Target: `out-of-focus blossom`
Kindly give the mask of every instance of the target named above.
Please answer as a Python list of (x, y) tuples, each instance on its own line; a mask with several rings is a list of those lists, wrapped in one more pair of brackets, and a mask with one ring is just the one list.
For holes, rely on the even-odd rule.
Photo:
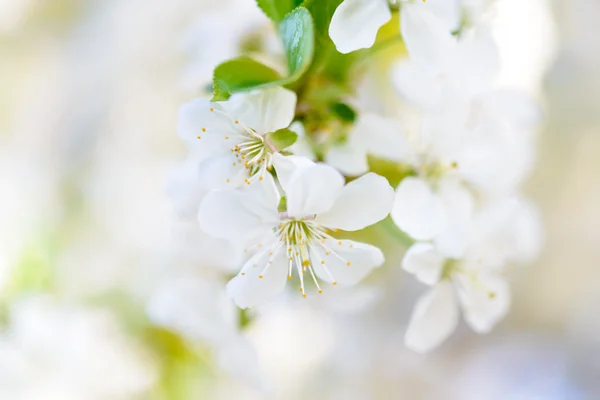
[(0, 336), (0, 394), (2, 398), (30, 400), (54, 399), (61, 400), (96, 399), (100, 400), (129, 398), (147, 393), (152, 387), (158, 373), (153, 362), (137, 343), (123, 333), (110, 313), (99, 309), (87, 309), (81, 306), (61, 305), (46, 297), (33, 297), (14, 302), (10, 307), (8, 327)]

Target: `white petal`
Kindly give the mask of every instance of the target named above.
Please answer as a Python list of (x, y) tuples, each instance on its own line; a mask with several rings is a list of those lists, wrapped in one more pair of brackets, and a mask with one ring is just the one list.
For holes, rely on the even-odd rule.
[(447, 221), (448, 221), (446, 229), (435, 238), (436, 247), (446, 255), (456, 259), (461, 258), (465, 252), (472, 224), (472, 218), (474, 206), (474, 202), (473, 195), (459, 182), (445, 178), (439, 185), (438, 190), (438, 194), (443, 204)]
[(421, 296), (418, 300), (413, 311), (405, 337), (405, 343), (407, 347), (416, 352), (423, 353), (431, 350), (440, 345), (456, 328), (458, 321), (458, 309), (452, 285), (449, 281), (442, 281)]
[(271, 298), (283, 290), (287, 281), (288, 269), (287, 258), (284, 250), (280, 249), (273, 257), (272, 264), (269, 265), (270, 256), (268, 250), (260, 252), (251, 258), (243, 267), (240, 273), (227, 283), (227, 292), (237, 306), (243, 309), (260, 305), (264, 303)]
[(457, 79), (457, 83), (461, 92), (466, 93), (472, 96), (485, 92), (491, 88), (496, 78), (500, 71), (501, 64), (497, 47), (489, 29), (479, 28), (460, 41), (448, 65), (448, 72)]
[(230, 99), (222, 105), (233, 118), (237, 119), (242, 124), (254, 130), (261, 135), (288, 127), (294, 118), (296, 103), (296, 93), (278, 86), (261, 90), (233, 94)]
[(401, 182), (397, 189), (391, 216), (398, 227), (417, 240), (428, 240), (432, 239), (446, 228), (447, 221), (442, 202), (432, 191), (427, 182), (418, 178), (408, 177)]
[(402, 261), (402, 266), (404, 270), (416, 276), (418, 280), (429, 285), (433, 285), (439, 281), (441, 276), (446, 258), (443, 254), (436, 250), (434, 246), (428, 243), (416, 243), (407, 250)]
[(332, 167), (322, 164), (317, 164), (303, 169), (297, 174), (296, 174), (289, 184), (289, 189), (286, 193), (287, 203), (287, 211), (290, 217), (304, 217), (325, 212), (329, 210), (337, 198), (344, 184), (344, 179), (342, 175)]
[(449, 32), (453, 32), (459, 28), (461, 20), (461, 5), (459, 0), (429, 0), (421, 2), (414, 3), (426, 9), (438, 18), (440, 24), (443, 29)]
[(439, 106), (442, 96), (440, 84), (422, 69), (419, 64), (413, 61), (404, 60), (395, 64), (391, 70), (391, 77), (395, 88), (402, 97), (408, 102), (417, 107), (428, 109), (434, 109)]
[(207, 147), (211, 150), (218, 146), (222, 147), (225, 145), (224, 138), (227, 135), (231, 136), (236, 135), (237, 130), (234, 124), (222, 108), (220, 104), (211, 102), (209, 100), (200, 98), (191, 101), (181, 106), (178, 113), (178, 124), (177, 129), (180, 136), (183, 140), (195, 146), (202, 146)]
[(279, 195), (269, 174), (267, 179), (262, 182), (255, 182), (247, 190), (224, 190), (211, 192), (204, 198), (198, 213), (198, 219), (203, 230), (213, 236), (230, 240), (247, 240), (270, 232), (273, 226), (277, 225), (279, 220), (277, 208), (279, 203)]
[(477, 278), (475, 281), (470, 277), (462, 275), (454, 278), (460, 280), (459, 298), (461, 303), (465, 320), (473, 330), (479, 333), (487, 333), (493, 328), (495, 324), (505, 316), (509, 309), (510, 305), (510, 288), (508, 284), (504, 279), (488, 274), (478, 274)]
[(289, 185), (294, 175), (299, 173), (303, 169), (315, 165), (315, 163), (305, 157), (293, 155), (291, 156), (285, 156), (277, 153), (274, 154), (272, 159), (274, 167), (277, 173), (277, 179), (286, 193), (289, 189)]
[(148, 306), (148, 315), (154, 323), (164, 326), (184, 335), (189, 339), (198, 340), (206, 340), (217, 343), (221, 337), (231, 334), (235, 328), (236, 323), (234, 306), (226, 296), (222, 285), (190, 275), (185, 275), (165, 282), (153, 295)]
[(310, 141), (306, 134), (305, 129), (302, 123), (297, 120), (290, 125), (289, 129), (294, 132), (298, 135), (296, 142), (291, 146), (289, 146), (286, 150), (291, 152), (295, 155), (302, 156), (314, 161), (316, 158), (311, 146)]
[(232, 153), (228, 152), (210, 158), (200, 163), (198, 169), (200, 186), (206, 190), (210, 190), (240, 187), (244, 182), (245, 178), (247, 177), (245, 168), (235, 157)]
[(357, 176), (368, 172), (369, 168), (367, 160), (367, 149), (350, 142), (346, 142), (346, 143), (334, 145), (329, 149), (325, 155), (326, 162), (334, 167), (347, 176)]
[(350, 231), (359, 230), (376, 223), (380, 221), (386, 217), (391, 209), (394, 199), (394, 191), (385, 178), (373, 173), (369, 173), (347, 184), (340, 192), (338, 197), (330, 210), (317, 216), (315, 221), (326, 227), (335, 228)]
[(411, 60), (415, 61), (425, 70), (432, 75), (436, 75), (442, 68), (449, 54), (456, 44), (456, 41), (450, 32), (442, 21), (425, 7), (423, 7), (419, 4), (406, 4), (401, 11), (401, 29), (403, 38)]
[(370, 154), (382, 158), (395, 161), (401, 161), (405, 159), (409, 150), (407, 141), (399, 125), (394, 120), (370, 113), (361, 114), (350, 135), (350, 137)]
[(378, 30), (382, 26), (391, 19), (391, 13), (387, 1), (383, 0), (344, 0), (338, 7), (333, 15), (329, 29), (329, 34), (338, 51), (342, 53), (348, 53), (363, 48), (369, 48), (374, 44)]
[(384, 263), (384, 258), (383, 254), (379, 248), (363, 243), (347, 240), (338, 240), (333, 239), (325, 241), (324, 247), (316, 244), (311, 247), (311, 257), (312, 265), (319, 279), (329, 283), (335, 282), (341, 285), (349, 286), (357, 283), (365, 277), (373, 268), (379, 267)]

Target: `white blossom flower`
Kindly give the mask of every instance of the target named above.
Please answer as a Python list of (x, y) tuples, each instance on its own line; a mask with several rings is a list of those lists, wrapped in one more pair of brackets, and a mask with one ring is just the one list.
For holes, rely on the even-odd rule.
[[(404, 341), (408, 347), (419, 352), (429, 351), (443, 342), (456, 328), (458, 321), (458, 311), (460, 306), (466, 323), (478, 333), (487, 333), (508, 311), (510, 304), (510, 289), (506, 276), (506, 267), (508, 263), (529, 261), (539, 252), (540, 234), (539, 220), (528, 204), (517, 198), (510, 198), (488, 206), (477, 215), (469, 233), (469, 243), (465, 254), (459, 258), (447, 253), (437, 245), (425, 242), (417, 242), (406, 253), (402, 263), (403, 269), (412, 274), (420, 281), (433, 287), (420, 297), (414, 309)], [(516, 245), (520, 241), (524, 242)]]
[(272, 156), (278, 151), (268, 139), (267, 134), (288, 127), (294, 118), (296, 102), (296, 93), (280, 87), (276, 87), (244, 93), (233, 94), (227, 102), (211, 102), (205, 99), (196, 99), (184, 105), (179, 111), (178, 130), (181, 137), (192, 147), (192, 151), (198, 155), (202, 160), (199, 166), (200, 187), (209, 190), (230, 187), (237, 187), (263, 179), (267, 171), (273, 165)]
[(412, 273), (422, 282), (434, 286), (419, 298), (413, 312), (405, 338), (406, 345), (414, 351), (423, 352), (431, 350), (443, 342), (456, 328), (458, 321), (458, 308), (460, 304), (466, 321), (477, 333), (486, 333), (507, 313), (510, 303), (510, 290), (507, 282), (500, 274), (470, 258), (457, 261), (448, 258), (429, 243), (417, 243), (408, 250), (403, 261), (403, 268)]
[(422, 70), (420, 62), (410, 61), (399, 64), (394, 75), (397, 88), (411, 104), (420, 108), (420, 125), (407, 134), (411, 148), (407, 162), (413, 167), (416, 176), (405, 180), (398, 186), (396, 201), (392, 216), (397, 225), (417, 240), (434, 240), (447, 251), (459, 256), (464, 249), (464, 230), (477, 199), (509, 194), (515, 190), (529, 171), (534, 158), (532, 136), (528, 131), (537, 119), (534, 105), (522, 98), (494, 88), (494, 78), (499, 67), (494, 41), (487, 31), (479, 30), (455, 44), (454, 50), (432, 75), (427, 71)]
[(378, 29), (391, 19), (392, 15), (389, 5), (398, 3), (402, 6), (401, 17), (401, 25), (405, 42), (409, 50), (414, 47), (424, 46), (430, 50), (436, 50), (430, 46), (438, 42), (430, 40), (432, 35), (450, 33), (459, 27), (460, 19), (460, 2), (456, 0), (401, 0), (397, 1), (379, 0), (344, 0), (336, 10), (331, 21), (329, 33), (338, 50), (342, 53), (348, 53), (360, 49), (370, 47), (374, 44)]
[(246, 243), (254, 243), (253, 249), (258, 250), (227, 286), (229, 293), (239, 307), (245, 308), (260, 304), (284, 288), (286, 279), (291, 279), (293, 270), (297, 271), (300, 281), (300, 290), (306, 295), (304, 273), (309, 272), (317, 288), (321, 292), (318, 279), (332, 284), (353, 285), (363, 278), (373, 268), (382, 265), (384, 258), (382, 252), (374, 246), (349, 240), (337, 240), (328, 233), (329, 228), (351, 231), (360, 230), (381, 220), (389, 213), (393, 199), (393, 190), (383, 177), (370, 173), (346, 185), (342, 175), (330, 166), (313, 163), (306, 159), (295, 156), (287, 157), (276, 155), (273, 160), (278, 166), (279, 181), (285, 193), (287, 206), (285, 212), (278, 212), (280, 196), (272, 179), (267, 173), (262, 184), (253, 185), (243, 191), (215, 191), (207, 195), (200, 208), (199, 219), (202, 228), (212, 235)]
[(9, 312), (10, 317), (8, 327), (0, 336), (0, 397), (8, 399), (39, 400), (75, 400), (82, 399), (99, 400), (131, 398), (147, 394), (155, 380), (157, 372), (152, 360), (128, 337), (124, 335), (111, 314), (103, 310), (58, 304), (45, 297), (32, 297), (12, 302)]

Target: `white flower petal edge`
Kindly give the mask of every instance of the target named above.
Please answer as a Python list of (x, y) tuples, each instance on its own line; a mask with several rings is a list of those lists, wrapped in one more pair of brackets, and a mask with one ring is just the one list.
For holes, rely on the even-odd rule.
[(286, 193), (288, 217), (305, 217), (310, 215), (319, 214), (329, 210), (337, 198), (344, 184), (344, 178), (338, 171), (331, 167), (324, 164), (315, 164), (303, 169), (294, 175)]
[(447, 220), (442, 201), (439, 198), (432, 190), (427, 182), (419, 178), (409, 177), (403, 180), (396, 190), (396, 195), (391, 214), (392, 218), (398, 227), (417, 240), (430, 240), (445, 230), (447, 224)]
[(456, 40), (448, 29), (446, 24), (442, 20), (423, 5), (418, 2), (414, 4), (407, 4), (402, 7), (401, 18), (401, 30), (404, 41), (411, 59), (418, 63), (423, 70), (431, 74), (436, 74), (443, 65), (446, 58), (449, 53), (456, 45)]
[(468, 282), (468, 277), (459, 275), (456, 279), (462, 280), (461, 289), (458, 293), (465, 320), (473, 330), (481, 334), (488, 333), (506, 314), (510, 307), (510, 288), (505, 279), (488, 274), (479, 274), (477, 282), (477, 285)]
[(329, 29), (329, 34), (338, 51), (342, 53), (349, 53), (356, 50), (370, 47), (374, 44), (378, 30), (382, 26), (391, 19), (391, 12), (387, 0), (344, 0), (338, 7), (333, 15)]
[(288, 274), (287, 268), (285, 268), (286, 262), (286, 254), (282, 251), (277, 251), (275, 257), (268, 252), (259, 252), (247, 261), (242, 268), (242, 272), (228, 282), (227, 287), (227, 292), (237, 306), (243, 309), (251, 307), (263, 303), (283, 290), (285, 286)]
[(297, 98), (295, 92), (279, 87), (275, 87), (265, 89), (233, 94), (228, 101), (223, 103), (223, 107), (227, 113), (253, 130), (260, 135), (264, 134), (288, 127), (294, 118)]
[(390, 212), (394, 199), (394, 191), (385, 178), (373, 173), (368, 173), (344, 186), (330, 209), (324, 213), (317, 216), (315, 221), (327, 227), (349, 231), (354, 231), (359, 230), (383, 220)]
[(368, 153), (381, 158), (394, 161), (403, 161), (407, 156), (409, 149), (409, 145), (405, 136), (400, 126), (395, 120), (372, 113), (362, 113), (359, 117), (349, 137), (354, 141)]
[(305, 168), (315, 165), (315, 163), (305, 157), (294, 155), (288, 156), (284, 156), (278, 153), (273, 155), (273, 166), (277, 172), (277, 176), (279, 183), (285, 192), (289, 190), (292, 179)]
[(325, 242), (322, 248), (311, 248), (311, 258), (317, 262), (313, 264), (317, 277), (325, 282), (347, 286), (354, 285), (364, 278), (373, 268), (380, 267), (384, 261), (384, 256), (380, 249), (371, 245), (349, 240), (340, 240), (330, 239)]
[(344, 144), (332, 146), (325, 155), (326, 162), (347, 176), (358, 176), (368, 172), (369, 169), (366, 149), (365, 149), (350, 140)]
[(270, 174), (266, 174), (264, 181), (250, 186), (247, 190), (217, 190), (206, 195), (200, 206), (198, 213), (198, 218), (201, 228), (207, 233), (216, 237), (230, 240), (245, 241), (251, 238), (270, 232), (273, 226), (277, 224), (279, 219), (277, 209), (280, 197), (274, 182)]
[(454, 292), (452, 285), (449, 281), (441, 281), (420, 297), (413, 311), (405, 337), (405, 345), (413, 351), (421, 353), (428, 352), (441, 344), (448, 336), (454, 332), (458, 323), (458, 307)]
[(417, 279), (426, 284), (433, 285), (439, 281), (441, 277), (445, 260), (444, 255), (439, 253), (434, 246), (428, 243), (416, 243), (407, 250), (402, 261), (402, 266), (404, 270), (415, 275)]

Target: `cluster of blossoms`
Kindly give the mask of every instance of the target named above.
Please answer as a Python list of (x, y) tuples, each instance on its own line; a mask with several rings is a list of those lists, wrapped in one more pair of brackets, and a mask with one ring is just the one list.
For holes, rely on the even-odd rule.
[[(534, 208), (518, 193), (533, 161), (533, 140), (531, 132), (539, 116), (534, 103), (519, 94), (497, 88), (495, 83), (501, 64), (490, 29), (483, 22), (487, 2), (459, 0), (346, 0), (342, 1), (309, 1), (289, 11), (278, 1), (258, 1), (267, 15), (278, 25), (289, 69), (287, 79), (267, 66), (247, 58), (234, 59), (215, 68), (213, 100), (198, 98), (180, 107), (178, 133), (189, 147), (189, 156), (173, 188), (184, 218), (195, 219), (199, 247), (212, 265), (238, 271), (225, 287), (229, 296), (240, 309), (260, 306), (285, 289), (287, 280), (304, 296), (329, 290), (328, 286), (353, 286), (386, 261), (379, 247), (348, 239), (346, 232), (361, 231), (371, 225), (393, 223), (399, 236), (411, 239), (400, 266), (430, 288), (417, 300), (405, 337), (406, 346), (418, 352), (429, 351), (444, 341), (457, 327), (460, 309), (468, 325), (479, 333), (488, 332), (506, 313), (510, 304), (509, 267), (532, 261), (539, 246), (540, 229)], [(400, 36), (406, 49), (389, 70), (389, 80), (397, 95), (393, 112), (379, 113), (358, 105), (356, 67), (377, 50), (373, 47), (380, 27), (390, 21), (394, 13), (400, 13)], [(378, 160), (394, 167), (375, 174)]]

